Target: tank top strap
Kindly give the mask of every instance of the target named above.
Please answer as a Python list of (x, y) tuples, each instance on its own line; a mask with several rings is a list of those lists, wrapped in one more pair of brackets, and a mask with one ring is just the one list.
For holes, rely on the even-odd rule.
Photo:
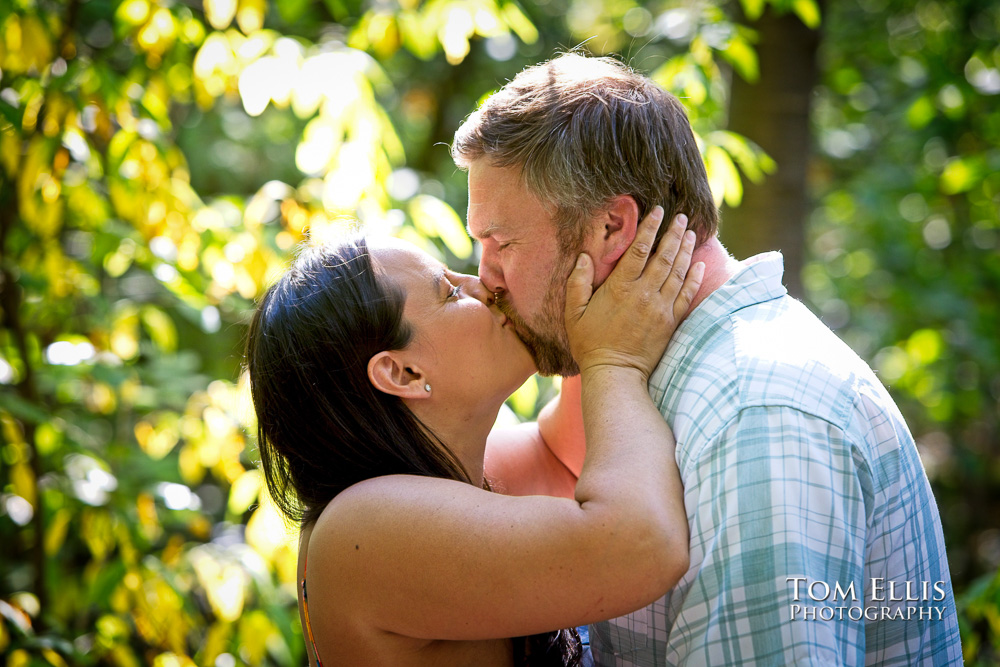
[(317, 667), (323, 667), (322, 661), (319, 655), (311, 626), (309, 612), (306, 579), (308, 561), (307, 556), (304, 556), (303, 565), (303, 578), (301, 584), (303, 607), (303, 615), (306, 627), (306, 633), (312, 648)]

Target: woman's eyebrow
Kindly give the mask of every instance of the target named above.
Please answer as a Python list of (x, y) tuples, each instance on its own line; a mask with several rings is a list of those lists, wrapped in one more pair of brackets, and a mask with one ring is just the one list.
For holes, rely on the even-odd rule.
[(434, 273), (432, 279), (433, 289), (434, 295), (440, 295), (442, 290), (442, 283), (445, 279), (445, 272), (443, 268), (438, 268)]

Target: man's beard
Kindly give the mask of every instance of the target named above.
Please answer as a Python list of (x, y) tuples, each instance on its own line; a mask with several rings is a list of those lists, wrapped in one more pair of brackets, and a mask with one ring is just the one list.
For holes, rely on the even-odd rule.
[(496, 303), (498, 307), (515, 326), (515, 331), (530, 353), (540, 374), (545, 375), (559, 375), (567, 377), (579, 374), (579, 366), (571, 355), (565, 325), (565, 299), (566, 283), (576, 260), (577, 253), (565, 253), (557, 263), (546, 291), (541, 311), (536, 318), (534, 326), (528, 324), (525, 320), (513, 307), (507, 299), (505, 293), (500, 295)]

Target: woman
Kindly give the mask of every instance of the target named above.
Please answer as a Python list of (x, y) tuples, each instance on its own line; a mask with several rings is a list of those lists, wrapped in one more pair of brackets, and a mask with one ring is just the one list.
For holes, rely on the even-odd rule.
[(687, 528), (671, 433), (647, 396), (646, 380), (700, 283), (701, 265), (696, 265), (684, 282), (695, 238), (672, 224), (653, 257), (647, 257), (663, 212), (658, 208), (638, 226), (636, 240), (607, 281), (592, 295), (593, 266), (582, 254), (567, 283), (566, 320), (571, 349), (580, 366), (587, 453), (572, 498), (492, 493), (483, 473), (487, 437), (503, 402), (534, 370), (530, 356), (478, 278), (456, 274), (408, 244), (389, 240), (371, 244), (361, 240), (306, 250), (260, 303), (250, 327), (247, 354), (262, 466), (271, 496), (287, 517), (300, 522), (300, 607), (312, 665), (481, 665), (570, 664), (580, 656), (567, 631), (551, 632), (626, 613), (658, 598), (679, 580), (687, 566)]

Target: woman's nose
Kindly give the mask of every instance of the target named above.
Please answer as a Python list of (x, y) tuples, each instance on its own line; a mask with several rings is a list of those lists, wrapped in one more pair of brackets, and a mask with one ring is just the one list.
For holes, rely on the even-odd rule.
[(494, 293), (487, 288), (487, 286), (476, 276), (468, 275), (464, 277), (465, 283), (464, 287), (467, 293), (483, 302), (485, 305), (492, 305), (494, 302)]

